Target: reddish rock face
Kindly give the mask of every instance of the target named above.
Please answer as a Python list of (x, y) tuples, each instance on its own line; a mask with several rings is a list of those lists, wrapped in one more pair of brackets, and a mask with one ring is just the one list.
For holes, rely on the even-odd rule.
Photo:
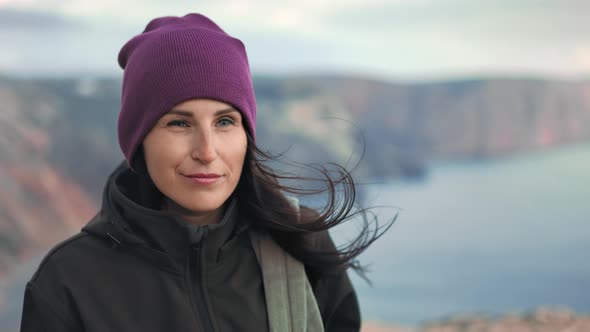
[(8, 272), (12, 259), (5, 257), (14, 255), (17, 261), (26, 259), (45, 250), (68, 235), (75, 233), (90, 219), (97, 209), (96, 204), (79, 185), (48, 164), (40, 163), (32, 165), (21, 165), (13, 163), (0, 163), (0, 177), (4, 178), (7, 190), (0, 191), (0, 229), (8, 246), (7, 250), (0, 252), (0, 257), (4, 256), (1, 268), (3, 272)]
[[(61, 167), (51, 160), (62, 144), (54, 139), (56, 135), (52, 130), (53, 124), (62, 120), (56, 96), (30, 83), (21, 81), (12, 83), (0, 81), (0, 162), (0, 280), (8, 274), (15, 265), (45, 251), (51, 246), (80, 229), (97, 209), (97, 204), (85, 188)], [(82, 155), (77, 158), (88, 158)]]

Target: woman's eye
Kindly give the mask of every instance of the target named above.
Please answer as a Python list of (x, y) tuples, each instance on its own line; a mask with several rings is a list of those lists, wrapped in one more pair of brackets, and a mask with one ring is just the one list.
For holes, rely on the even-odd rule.
[(167, 123), (167, 126), (176, 126), (187, 127), (188, 125), (188, 123), (186, 121), (182, 120), (174, 120)]
[(223, 118), (219, 120), (218, 123), (219, 126), (226, 127), (234, 124), (236, 122), (232, 119), (228, 118)]

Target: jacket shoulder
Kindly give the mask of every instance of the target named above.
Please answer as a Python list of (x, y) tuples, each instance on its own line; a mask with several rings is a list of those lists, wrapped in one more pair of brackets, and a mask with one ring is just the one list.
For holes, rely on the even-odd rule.
[[(42, 259), (26, 287), (23, 309), (22, 326), (32, 328), (22, 328), (23, 331), (41, 331), (31, 326), (53, 324), (65, 324), (69, 326), (76, 326), (75, 306), (71, 300), (71, 293), (69, 289), (69, 284), (84, 268), (83, 260), (88, 260), (85, 253), (89, 247), (99, 247), (94, 238), (81, 232), (67, 238), (50, 249)], [(32, 321), (40, 321), (35, 323)]]
[(83, 232), (80, 232), (69, 237), (55, 245), (45, 254), (31, 278), (30, 282), (35, 283), (42, 284), (44, 279), (51, 279), (52, 282), (59, 281), (54, 278), (67, 277), (65, 274), (74, 272), (80, 268), (86, 262), (90, 260), (87, 256), (88, 252), (95, 251), (102, 247), (108, 247), (102, 241)]

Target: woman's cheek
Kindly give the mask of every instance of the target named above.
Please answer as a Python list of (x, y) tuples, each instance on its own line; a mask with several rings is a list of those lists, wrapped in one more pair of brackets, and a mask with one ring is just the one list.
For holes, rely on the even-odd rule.
[(169, 160), (182, 161), (186, 155), (190, 155), (190, 138), (180, 136), (182, 137), (168, 137), (165, 139), (161, 140), (162, 144), (159, 148), (161, 154), (167, 156)]

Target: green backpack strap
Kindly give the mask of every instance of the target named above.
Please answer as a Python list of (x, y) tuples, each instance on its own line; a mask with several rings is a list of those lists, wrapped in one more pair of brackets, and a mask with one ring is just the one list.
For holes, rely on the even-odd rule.
[(270, 331), (275, 332), (323, 332), (324, 330), (320, 312), (311, 286), (307, 278), (304, 265), (286, 252), (266, 233), (250, 231), (250, 238), (260, 266), (262, 273)]

